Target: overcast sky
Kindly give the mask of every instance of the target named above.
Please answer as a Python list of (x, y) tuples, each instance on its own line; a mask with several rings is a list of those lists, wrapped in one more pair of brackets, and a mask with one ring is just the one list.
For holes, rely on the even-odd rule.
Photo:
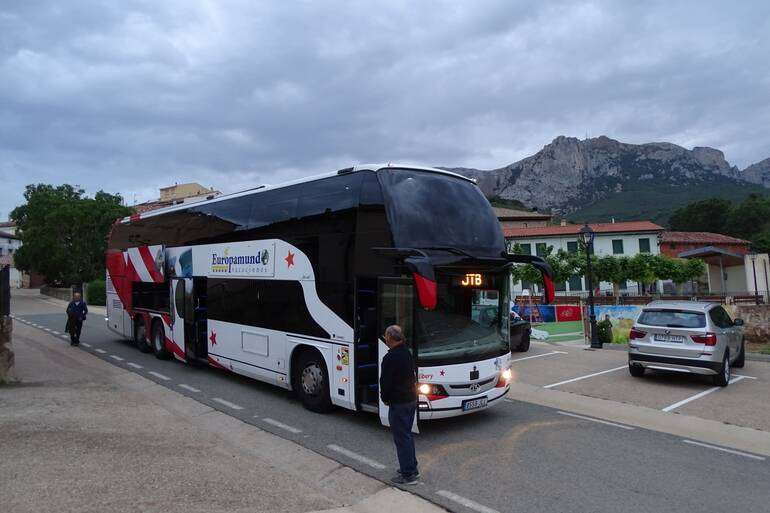
[(157, 197), (159, 187), (193, 180), (226, 192), (368, 162), (403, 161), (437, 165), (495, 168), (528, 156), (561, 134), (579, 137), (605, 135), (627, 142), (669, 141), (688, 147), (704, 145), (722, 149), (730, 162), (742, 168), (770, 156), (770, 3), (765, 0), (733, 2), (552, 2), (476, 1), (290, 2), (163, 0), (73, 1), (0, 1), (0, 220), (21, 200), (26, 183), (77, 183), (91, 193), (101, 188), (122, 194), (129, 204)]

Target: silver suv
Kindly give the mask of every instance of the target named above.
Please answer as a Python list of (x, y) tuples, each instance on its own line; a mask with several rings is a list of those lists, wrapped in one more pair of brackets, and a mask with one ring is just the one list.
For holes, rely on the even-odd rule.
[(741, 319), (733, 320), (721, 305), (702, 302), (655, 301), (644, 307), (631, 330), (629, 338), (629, 373), (635, 377), (642, 377), (646, 369), (663, 370), (708, 375), (712, 375), (715, 385), (726, 386), (730, 383), (731, 367), (743, 368), (745, 358), (745, 346)]

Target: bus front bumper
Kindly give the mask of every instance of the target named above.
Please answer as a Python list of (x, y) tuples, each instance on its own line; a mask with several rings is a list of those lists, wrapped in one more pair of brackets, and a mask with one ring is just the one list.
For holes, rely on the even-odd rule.
[[(419, 417), (420, 420), (429, 420), (453, 417), (470, 414), (488, 409), (496, 405), (501, 404), (503, 399), (509, 390), (510, 385), (506, 385), (505, 387), (493, 388), (477, 395), (467, 396), (451, 396), (443, 398), (439, 400), (429, 401), (423, 396), (420, 396), (418, 405)], [(477, 401), (486, 397), (486, 404), (479, 407)], [(467, 406), (471, 406), (470, 410)]]

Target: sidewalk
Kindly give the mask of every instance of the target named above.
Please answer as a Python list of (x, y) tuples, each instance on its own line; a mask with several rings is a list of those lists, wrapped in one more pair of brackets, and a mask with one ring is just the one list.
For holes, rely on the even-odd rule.
[(69, 346), (57, 338), (15, 322), (13, 350), (16, 354), (16, 375), (22, 383), (0, 388), (0, 510), (17, 513), (110, 511), (177, 512), (298, 512), (328, 510), (363, 513), (398, 509), (400, 513), (445, 511), (425, 500), (393, 488), (291, 442), (275, 436)]

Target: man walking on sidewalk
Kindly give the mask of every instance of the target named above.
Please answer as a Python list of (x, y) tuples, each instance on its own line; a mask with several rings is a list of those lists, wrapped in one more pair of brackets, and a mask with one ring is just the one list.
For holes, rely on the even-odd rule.
[(76, 292), (73, 296), (73, 300), (68, 305), (66, 312), (68, 317), (65, 331), (70, 333), (71, 345), (76, 346), (79, 344), (82, 325), (86, 318), (88, 312), (88, 308), (82, 298), (81, 294)]
[(395, 445), (400, 467), (398, 475), (391, 479), (394, 484), (408, 485), (415, 484), (419, 478), (412, 429), (417, 407), (417, 394), (414, 361), (410, 352), (405, 344), (401, 328), (395, 324), (387, 328), (384, 335), (384, 339), (389, 350), (383, 359), (380, 377), (380, 392), (382, 401), (389, 406), (388, 418)]

